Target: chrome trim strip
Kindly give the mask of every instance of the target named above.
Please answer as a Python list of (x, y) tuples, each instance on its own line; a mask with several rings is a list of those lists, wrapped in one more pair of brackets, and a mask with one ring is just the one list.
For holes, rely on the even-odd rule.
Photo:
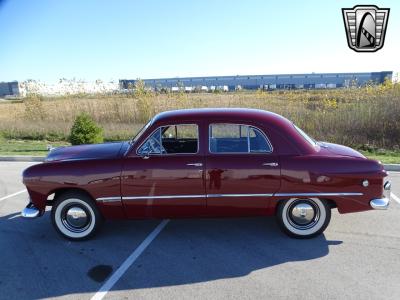
[(122, 200), (133, 200), (152, 199), (169, 199), (200, 198), (213, 198), (234, 197), (270, 197), (274, 195), (272, 194), (208, 194), (206, 195), (176, 195), (154, 196), (132, 196), (122, 197)]
[(176, 195), (158, 196), (154, 196), (148, 195), (150, 196), (132, 196), (122, 197), (122, 200), (132, 200), (151, 199), (172, 199), (189, 198), (206, 198), (206, 196), (204, 195)]
[(272, 194), (207, 194), (207, 198), (215, 198), (222, 197), (220, 198), (227, 197), (270, 197), (274, 195)]
[(118, 197), (105, 197), (97, 198), (96, 201), (107, 202), (119, 202), (121, 201), (121, 197), (120, 196)]
[(311, 197), (326, 196), (362, 196), (363, 194), (364, 193), (356, 192), (343, 192), (341, 193), (275, 193), (274, 196), (283, 197), (300, 196), (298, 197), (307, 196)]
[(307, 197), (330, 196), (362, 196), (364, 193), (352, 192), (345, 192), (343, 193), (278, 193), (274, 194), (270, 193), (260, 194), (216, 194), (194, 195), (172, 195), (154, 196), (150, 195), (146, 196), (136, 196), (114, 197), (109, 197), (97, 198), (96, 201), (109, 202), (115, 202), (123, 200), (134, 200), (157, 199), (175, 199), (198, 198), (218, 198), (241, 197), (274, 197), (272, 196), (281, 197)]

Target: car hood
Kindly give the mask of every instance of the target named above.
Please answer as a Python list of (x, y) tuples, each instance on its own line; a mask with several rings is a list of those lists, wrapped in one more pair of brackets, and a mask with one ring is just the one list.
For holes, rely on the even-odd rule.
[(337, 144), (330, 143), (324, 142), (318, 142), (318, 144), (321, 148), (320, 153), (328, 155), (337, 155), (350, 157), (363, 158), (367, 158), (359, 152), (349, 147)]
[(47, 155), (46, 161), (57, 161), (68, 160), (91, 159), (96, 159), (115, 158), (120, 156), (126, 151), (129, 146), (129, 142), (114, 142), (112, 143), (95, 144), (63, 147), (55, 148)]

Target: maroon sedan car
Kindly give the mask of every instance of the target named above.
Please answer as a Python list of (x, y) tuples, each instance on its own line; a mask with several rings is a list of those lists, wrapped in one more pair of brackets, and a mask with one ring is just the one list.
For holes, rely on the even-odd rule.
[(94, 234), (104, 219), (126, 219), (258, 216), (276, 215), (280, 227), (290, 236), (300, 238), (310, 238), (322, 233), (330, 221), (332, 208), (337, 208), (340, 213), (346, 213), (387, 208), (390, 200), (390, 183), (384, 179), (387, 175), (380, 162), (368, 159), (353, 149), (340, 145), (315, 141), (290, 121), (277, 114), (260, 110), (246, 109), (195, 109), (164, 112), (156, 116), (129, 142), (110, 143), (57, 148), (50, 152), (44, 163), (29, 167), (23, 174), (23, 181), (29, 193), (30, 202), (21, 214), (28, 219), (43, 215), (46, 206), (52, 206), (51, 219), (57, 231), (66, 238), (76, 240), (88, 238)]

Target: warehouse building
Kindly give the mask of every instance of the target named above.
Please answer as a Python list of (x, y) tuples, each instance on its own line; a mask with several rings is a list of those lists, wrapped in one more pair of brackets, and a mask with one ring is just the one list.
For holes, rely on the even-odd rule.
[[(243, 89), (250, 90), (262, 89), (266, 90), (285, 89), (315, 89), (340, 88), (354, 86), (362, 86), (369, 83), (376, 84), (383, 83), (386, 78), (392, 80), (393, 71), (384, 71), (380, 72), (344, 73), (321, 73), (299, 74), (264, 75), (232, 76), (189, 77), (181, 78), (144, 79), (145, 85), (154, 90), (161, 90), (166, 89), (172, 91), (184, 90), (187, 91), (202, 91), (217, 90), (230, 91)], [(136, 80), (120, 80), (120, 89), (127, 89), (132, 88)]]
[(12, 81), (14, 82), (0, 82), (0, 97), (11, 96), (20, 96), (20, 92), (19, 85), (17, 81)]

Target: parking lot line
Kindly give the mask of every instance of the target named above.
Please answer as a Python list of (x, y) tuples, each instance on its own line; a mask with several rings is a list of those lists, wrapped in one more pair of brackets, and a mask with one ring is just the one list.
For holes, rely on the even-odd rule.
[(128, 269), (144, 251), (163, 229), (170, 220), (166, 219), (161, 222), (143, 241), (130, 255), (117, 270), (103, 285), (98, 291), (90, 300), (101, 300)]
[(7, 199), (22, 193), (26, 192), (26, 189), (19, 191), (15, 193), (5, 196), (1, 198), (0, 197), (0, 202)]
[(18, 215), (15, 215), (11, 217), (8, 218), (8, 220), (14, 219), (22, 216), (21, 214), (16, 214)]
[(399, 205), (400, 203), (400, 198), (393, 193), (392, 192), (391, 196)]

